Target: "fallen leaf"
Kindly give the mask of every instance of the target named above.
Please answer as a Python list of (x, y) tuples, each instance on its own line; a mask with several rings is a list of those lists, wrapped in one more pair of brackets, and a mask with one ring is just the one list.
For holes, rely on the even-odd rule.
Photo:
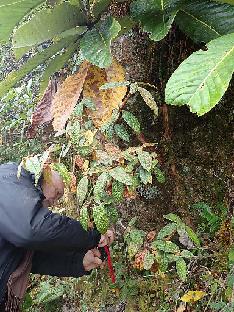
[(71, 178), (70, 189), (71, 193), (76, 193), (76, 187), (77, 181), (76, 177), (72, 172), (71, 174)]
[(181, 303), (176, 311), (177, 312), (184, 312), (186, 309), (186, 304), (182, 303)]
[(51, 109), (52, 101), (54, 97), (56, 90), (56, 82), (52, 80), (50, 80), (50, 81), (47, 88), (44, 93), (41, 100), (40, 100), (36, 106), (31, 118), (31, 124), (26, 133), (27, 138), (34, 138), (38, 127), (51, 121), (53, 117), (52, 114)]
[(85, 141), (84, 146), (90, 146), (93, 142), (96, 132), (96, 131), (87, 130), (84, 134)]
[(144, 250), (140, 252), (135, 255), (135, 260), (133, 264), (133, 266), (135, 269), (142, 270), (144, 269), (144, 260), (145, 256), (148, 252), (147, 248), (146, 250), (145, 248)]
[(105, 69), (100, 69), (99, 67), (92, 65), (90, 67), (84, 84), (84, 88), (83, 92), (84, 98), (89, 98), (95, 103), (96, 109), (95, 111), (87, 109), (87, 113), (91, 116), (95, 126), (98, 128), (100, 127), (111, 119), (113, 110), (118, 108), (126, 94), (127, 90), (125, 86), (114, 88), (115, 89), (100, 90), (100, 87), (104, 84), (108, 82), (115, 81), (119, 82), (125, 80), (125, 73), (123, 67), (114, 60), (112, 64), (109, 68)]
[(136, 199), (137, 195), (136, 191), (132, 190), (130, 190), (130, 189), (126, 187), (124, 191), (124, 198), (129, 199), (127, 200), (131, 200)]
[(112, 143), (107, 143), (104, 145), (106, 152), (110, 155), (116, 155), (121, 154), (121, 150), (118, 148), (120, 147), (118, 147)]
[(153, 241), (156, 235), (156, 231), (150, 231), (147, 235), (147, 239), (149, 242)]
[(76, 155), (75, 158), (75, 165), (80, 169), (82, 169), (84, 164), (84, 157), (83, 159), (80, 155)]
[(54, 119), (53, 122), (53, 126), (55, 131), (59, 132), (63, 131), (67, 121), (74, 109), (80, 96), (83, 89), (84, 84), (90, 65), (86, 60), (81, 65), (79, 71), (75, 74), (68, 77), (66, 79), (60, 87), (54, 98), (52, 102), (52, 114)]
[(186, 294), (181, 297), (181, 301), (188, 303), (193, 302), (195, 302), (201, 299), (205, 296), (206, 296), (206, 293), (203, 291), (188, 291)]

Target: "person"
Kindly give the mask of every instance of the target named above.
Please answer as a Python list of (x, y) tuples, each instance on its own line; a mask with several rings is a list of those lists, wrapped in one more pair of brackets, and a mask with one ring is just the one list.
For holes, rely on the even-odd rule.
[[(57, 172), (52, 170), (49, 182), (42, 176), (37, 186), (35, 185), (34, 176), (26, 170), (22, 169), (20, 176), (17, 176), (18, 166), (15, 162), (0, 165), (0, 311), (19, 311), (19, 306), (22, 299), (20, 295), (25, 292), (26, 284), (24, 274), (28, 271), (32, 273), (62, 277), (79, 277), (89, 274), (91, 270), (100, 267), (102, 264), (101, 255), (98, 248), (112, 243), (114, 239), (114, 234), (112, 230), (108, 230), (106, 234), (102, 235), (95, 229), (86, 232), (82, 227), (79, 221), (73, 219), (50, 211), (48, 207), (52, 206), (64, 193), (64, 184), (60, 176)], [(13, 304), (8, 302), (15, 299), (20, 301)], [(13, 299), (11, 298), (11, 290), (13, 293)], [(6, 309), (6, 301), (8, 305)], [(19, 298), (16, 298), (18, 293)]]

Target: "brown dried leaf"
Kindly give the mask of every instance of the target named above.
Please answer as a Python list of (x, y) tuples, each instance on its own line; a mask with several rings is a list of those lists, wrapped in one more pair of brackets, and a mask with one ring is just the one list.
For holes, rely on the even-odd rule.
[(72, 172), (71, 176), (71, 180), (70, 189), (71, 193), (75, 194), (76, 193), (77, 185), (77, 181), (76, 177)]
[(186, 303), (180, 303), (179, 307), (177, 308), (176, 312), (184, 312), (186, 309)]
[(44, 93), (41, 100), (38, 103), (32, 115), (31, 120), (31, 124), (26, 133), (27, 138), (34, 138), (36, 134), (37, 128), (42, 125), (51, 121), (53, 117), (52, 116), (51, 107), (53, 98), (55, 94), (56, 90), (56, 81), (50, 80), (50, 81), (47, 88)]
[(74, 109), (81, 94), (87, 74), (90, 66), (89, 62), (85, 61), (81, 65), (79, 71), (75, 74), (68, 77), (66, 79), (58, 90), (53, 100), (52, 105), (52, 114), (54, 118), (53, 123), (54, 130), (59, 132), (63, 130), (65, 126), (67, 121)]
[(106, 152), (110, 155), (121, 155), (121, 153), (122, 151), (115, 145), (111, 143), (107, 143), (104, 145)]
[(111, 89), (104, 90), (100, 90), (100, 88), (103, 84), (111, 82), (118, 82), (125, 81), (125, 73), (123, 67), (114, 60), (112, 64), (109, 68), (105, 69), (101, 69), (94, 65), (90, 66), (84, 86), (83, 94), (85, 98), (90, 98), (96, 105), (96, 111), (87, 110), (88, 114), (91, 116), (96, 127), (101, 127), (105, 123), (110, 120), (113, 110), (119, 106), (125, 96), (127, 91), (127, 87), (119, 87)]
[(156, 231), (150, 231), (147, 235), (147, 240), (150, 242), (154, 240), (156, 235)]
[(143, 270), (144, 268), (144, 260), (146, 253), (147, 255), (148, 250), (147, 249), (143, 249), (145, 250), (141, 251), (135, 255), (135, 259), (133, 265), (134, 268), (139, 270)]
[(84, 164), (84, 157), (83, 159), (80, 155), (76, 155), (75, 158), (75, 165), (80, 169), (82, 169)]
[(129, 199), (127, 200), (131, 200), (136, 199), (137, 195), (136, 191), (132, 190), (130, 190), (130, 189), (126, 187), (124, 191), (124, 198)]

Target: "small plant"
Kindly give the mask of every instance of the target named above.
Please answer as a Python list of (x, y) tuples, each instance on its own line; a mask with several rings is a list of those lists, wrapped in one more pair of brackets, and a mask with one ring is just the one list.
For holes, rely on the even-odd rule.
[[(222, 204), (219, 205), (215, 208), (210, 207), (209, 205), (203, 202), (195, 203), (192, 207), (200, 214), (202, 223), (201, 226), (203, 225), (204, 226), (206, 231), (210, 232), (213, 235), (217, 232), (220, 227), (222, 221), (224, 221), (227, 216), (227, 208)], [(216, 212), (213, 211), (216, 210)]]
[[(169, 264), (175, 263), (177, 273), (181, 280), (185, 282), (188, 274), (186, 260), (195, 258), (195, 252), (200, 246), (200, 241), (195, 232), (188, 226), (176, 215), (171, 213), (172, 214), (165, 215), (165, 219), (166, 219), (172, 222), (161, 229), (157, 235), (153, 232), (149, 233), (146, 240), (144, 239), (146, 235), (143, 231), (132, 228), (132, 223), (128, 228), (125, 235), (125, 240), (128, 247), (128, 252), (130, 259), (135, 258), (133, 266), (138, 269), (150, 270), (156, 262), (160, 271), (167, 272)], [(186, 247), (186, 249), (182, 249), (182, 247)]]

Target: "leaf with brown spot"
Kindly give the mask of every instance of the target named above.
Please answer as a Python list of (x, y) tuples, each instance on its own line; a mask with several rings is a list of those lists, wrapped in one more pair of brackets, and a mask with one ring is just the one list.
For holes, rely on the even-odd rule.
[(101, 90), (100, 91), (100, 87), (106, 83), (114, 81), (114, 82), (118, 82), (125, 81), (125, 73), (123, 67), (114, 60), (112, 64), (109, 68), (105, 69), (101, 69), (95, 65), (90, 66), (84, 86), (84, 90), (83, 92), (84, 98), (89, 98), (95, 103), (96, 107), (96, 111), (87, 110), (87, 112), (91, 117), (96, 127), (100, 127), (111, 119), (112, 113), (114, 109), (118, 108), (126, 94), (127, 90), (126, 86), (117, 87), (113, 89)]
[(75, 74), (68, 77), (66, 79), (60, 87), (53, 100), (52, 105), (52, 114), (54, 118), (53, 123), (54, 130), (60, 132), (64, 129), (66, 123), (73, 111), (80, 97), (84, 84), (90, 65), (86, 60), (81, 65), (79, 71)]
[(38, 127), (51, 121), (53, 117), (52, 116), (51, 107), (53, 98), (57, 89), (56, 82), (57, 81), (51, 80), (50, 81), (47, 88), (44, 93), (41, 100), (38, 103), (32, 115), (31, 120), (31, 124), (28, 129), (26, 133), (27, 138), (34, 138)]

